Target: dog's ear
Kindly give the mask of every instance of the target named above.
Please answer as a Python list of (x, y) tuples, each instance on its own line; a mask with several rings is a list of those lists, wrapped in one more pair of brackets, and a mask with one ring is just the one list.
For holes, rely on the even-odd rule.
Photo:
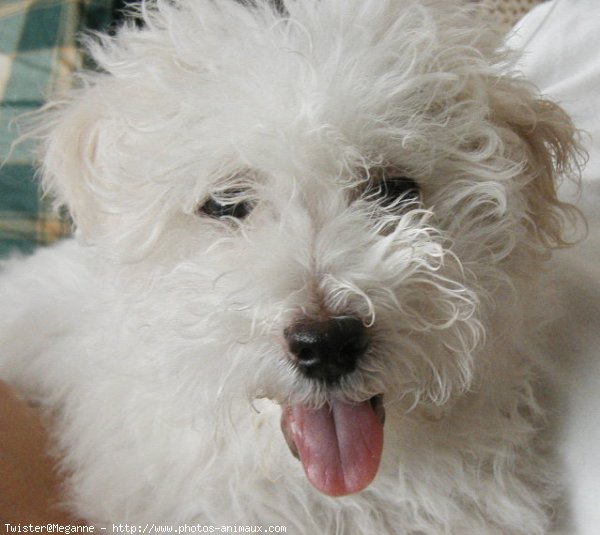
[(497, 84), (491, 96), (494, 122), (509, 132), (506, 138), (508, 148), (514, 161), (524, 162), (522, 190), (526, 200), (524, 223), (529, 233), (546, 249), (560, 247), (571, 244), (573, 238), (568, 235), (580, 217), (579, 211), (572, 205), (559, 199), (556, 189), (562, 180), (578, 180), (584, 153), (578, 142), (578, 133), (566, 112), (557, 104), (540, 97), (534, 88), (519, 80), (506, 79)]
[(102, 192), (105, 188), (106, 177), (110, 176), (111, 170), (109, 165), (112, 149), (118, 135), (114, 118), (104, 104), (104, 99), (97, 98), (102, 86), (83, 88), (67, 100), (51, 103), (39, 114), (37, 133), (41, 134), (40, 161), (41, 182), (44, 192), (52, 197), (57, 205), (66, 207), (76, 226), (78, 233), (85, 239), (101, 232), (107, 222), (108, 214), (103, 213)]

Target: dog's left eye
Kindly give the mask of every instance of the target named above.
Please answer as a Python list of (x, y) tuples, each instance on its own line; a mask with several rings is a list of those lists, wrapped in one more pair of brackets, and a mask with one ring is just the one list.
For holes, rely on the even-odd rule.
[(413, 179), (403, 176), (389, 177), (381, 181), (377, 186), (374, 194), (384, 208), (391, 208), (408, 203), (418, 202), (420, 199), (420, 190), (419, 186)]
[(212, 195), (198, 208), (198, 212), (214, 218), (232, 217), (238, 219), (242, 219), (248, 216), (254, 207), (250, 201), (245, 199), (240, 199), (240, 190), (231, 190), (218, 195)]

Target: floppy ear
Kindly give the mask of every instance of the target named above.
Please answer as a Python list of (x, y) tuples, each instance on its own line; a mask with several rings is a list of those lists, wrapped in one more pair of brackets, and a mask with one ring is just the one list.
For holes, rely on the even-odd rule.
[(539, 97), (532, 88), (521, 81), (513, 80), (508, 82), (508, 87), (499, 84), (492, 96), (494, 121), (511, 130), (517, 153), (515, 158), (525, 161), (523, 189), (527, 203), (524, 223), (527, 229), (546, 249), (561, 247), (572, 244), (566, 233), (581, 217), (579, 211), (572, 205), (559, 199), (556, 188), (561, 181), (566, 179), (578, 181), (584, 153), (577, 140), (577, 131), (568, 115), (559, 105)]
[(79, 235), (86, 239), (103, 232), (110, 215), (104, 208), (103, 198), (110, 189), (110, 177), (114, 175), (114, 158), (110, 160), (119, 136), (118, 122), (105, 105), (105, 99), (100, 97), (103, 90), (101, 85), (81, 89), (71, 99), (49, 104), (42, 112), (37, 122), (42, 126), (36, 130), (42, 135), (41, 158), (41, 180), (43, 190), (55, 198), (55, 203), (60, 206), (66, 206), (77, 228)]

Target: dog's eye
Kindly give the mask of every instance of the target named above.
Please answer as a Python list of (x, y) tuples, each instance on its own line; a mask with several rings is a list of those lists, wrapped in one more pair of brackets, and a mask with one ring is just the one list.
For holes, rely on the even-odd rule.
[(248, 216), (254, 207), (252, 203), (248, 200), (239, 198), (241, 192), (238, 190), (231, 190), (209, 197), (203, 204), (199, 206), (198, 211), (200, 214), (204, 214), (214, 218), (232, 217), (238, 219), (242, 219)]
[(420, 200), (420, 190), (419, 186), (413, 179), (402, 176), (396, 177), (389, 177), (379, 183), (376, 190), (375, 195), (383, 207), (388, 208), (394, 208), (397, 206), (401, 206), (407, 203), (413, 203)]

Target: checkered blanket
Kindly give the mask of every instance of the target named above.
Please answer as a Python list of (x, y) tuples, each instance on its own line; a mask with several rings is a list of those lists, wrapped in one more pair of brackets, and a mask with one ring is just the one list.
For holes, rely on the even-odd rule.
[(32, 146), (27, 142), (13, 144), (19, 135), (14, 119), (21, 114), (37, 109), (47, 97), (69, 87), (72, 72), (83, 60), (77, 46), (77, 36), (84, 28), (95, 29), (107, 28), (112, 19), (114, 0), (0, 0), (0, 162), (4, 164), (0, 168), (0, 257), (15, 248), (26, 251), (41, 243), (49, 243), (69, 232), (69, 224), (52, 212), (48, 200), (40, 200), (38, 185), (34, 177)]

